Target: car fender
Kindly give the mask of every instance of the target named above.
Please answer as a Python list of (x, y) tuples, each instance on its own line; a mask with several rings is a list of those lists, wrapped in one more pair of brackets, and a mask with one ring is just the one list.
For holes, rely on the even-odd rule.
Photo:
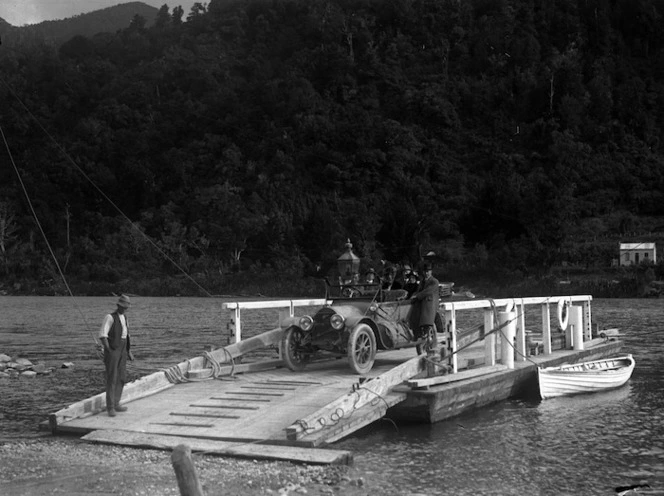
[(281, 317), (280, 315), (279, 323), (279, 327), (285, 330), (289, 328), (290, 327), (299, 327), (299, 325), (300, 317), (291, 316), (287, 316)]

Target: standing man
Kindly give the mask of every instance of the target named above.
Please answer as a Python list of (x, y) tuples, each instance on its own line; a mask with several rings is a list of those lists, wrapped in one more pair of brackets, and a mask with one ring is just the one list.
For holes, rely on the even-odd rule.
[(126, 361), (134, 359), (130, 349), (127, 319), (125, 313), (130, 306), (130, 298), (123, 293), (117, 303), (117, 309), (112, 313), (105, 316), (99, 336), (104, 349), (103, 355), (105, 368), (106, 386), (106, 406), (109, 417), (115, 417), (117, 412), (126, 412), (128, 407), (119, 405), (126, 380)]
[(427, 338), (431, 335), (430, 332), (435, 332), (435, 319), (439, 305), (439, 282), (432, 274), (433, 269), (431, 263), (426, 263), (423, 267), (423, 278), (416, 292), (412, 295), (411, 300), (419, 304), (419, 320), (417, 323), (418, 327), (415, 334), (416, 339), (420, 339)]

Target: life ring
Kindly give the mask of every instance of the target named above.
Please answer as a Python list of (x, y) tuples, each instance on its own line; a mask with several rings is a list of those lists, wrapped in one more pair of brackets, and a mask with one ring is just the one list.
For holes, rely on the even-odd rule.
[(558, 319), (559, 325), (562, 330), (566, 330), (569, 320), (570, 310), (571, 304), (571, 300), (567, 299), (562, 299), (562, 298), (558, 300), (558, 305), (557, 309)]

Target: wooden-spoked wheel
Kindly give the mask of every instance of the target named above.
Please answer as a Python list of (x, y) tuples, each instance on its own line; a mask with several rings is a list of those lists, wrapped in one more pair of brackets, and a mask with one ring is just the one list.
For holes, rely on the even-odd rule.
[(300, 371), (304, 369), (306, 365), (310, 360), (310, 354), (304, 351), (308, 338), (302, 330), (296, 327), (289, 327), (284, 333), (281, 343), (281, 350), (282, 358), (290, 370), (295, 371)]
[(349, 364), (352, 370), (361, 375), (368, 373), (373, 366), (377, 348), (375, 336), (370, 326), (366, 324), (359, 324), (353, 329), (348, 340), (347, 352)]
[(426, 354), (432, 348), (433, 342), (433, 337), (434, 327), (430, 327), (428, 335), (420, 344), (416, 345), (416, 350), (418, 355)]

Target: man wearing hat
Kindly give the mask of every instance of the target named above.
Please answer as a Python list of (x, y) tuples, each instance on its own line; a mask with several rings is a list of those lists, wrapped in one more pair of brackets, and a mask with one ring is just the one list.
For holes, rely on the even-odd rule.
[(106, 386), (106, 406), (109, 417), (115, 417), (117, 412), (126, 412), (128, 407), (120, 405), (121, 398), (126, 378), (126, 361), (134, 359), (130, 349), (127, 319), (125, 313), (130, 306), (130, 298), (123, 293), (117, 303), (117, 309), (112, 313), (106, 315), (101, 328), (99, 337), (103, 347), (103, 356), (105, 368)]
[(426, 263), (423, 267), (423, 278), (416, 292), (412, 295), (411, 300), (419, 305), (418, 320), (413, 323), (418, 326), (415, 332), (415, 338), (420, 339), (428, 337), (433, 330), (434, 332), (435, 319), (439, 305), (439, 282), (433, 275), (433, 268), (430, 263)]

